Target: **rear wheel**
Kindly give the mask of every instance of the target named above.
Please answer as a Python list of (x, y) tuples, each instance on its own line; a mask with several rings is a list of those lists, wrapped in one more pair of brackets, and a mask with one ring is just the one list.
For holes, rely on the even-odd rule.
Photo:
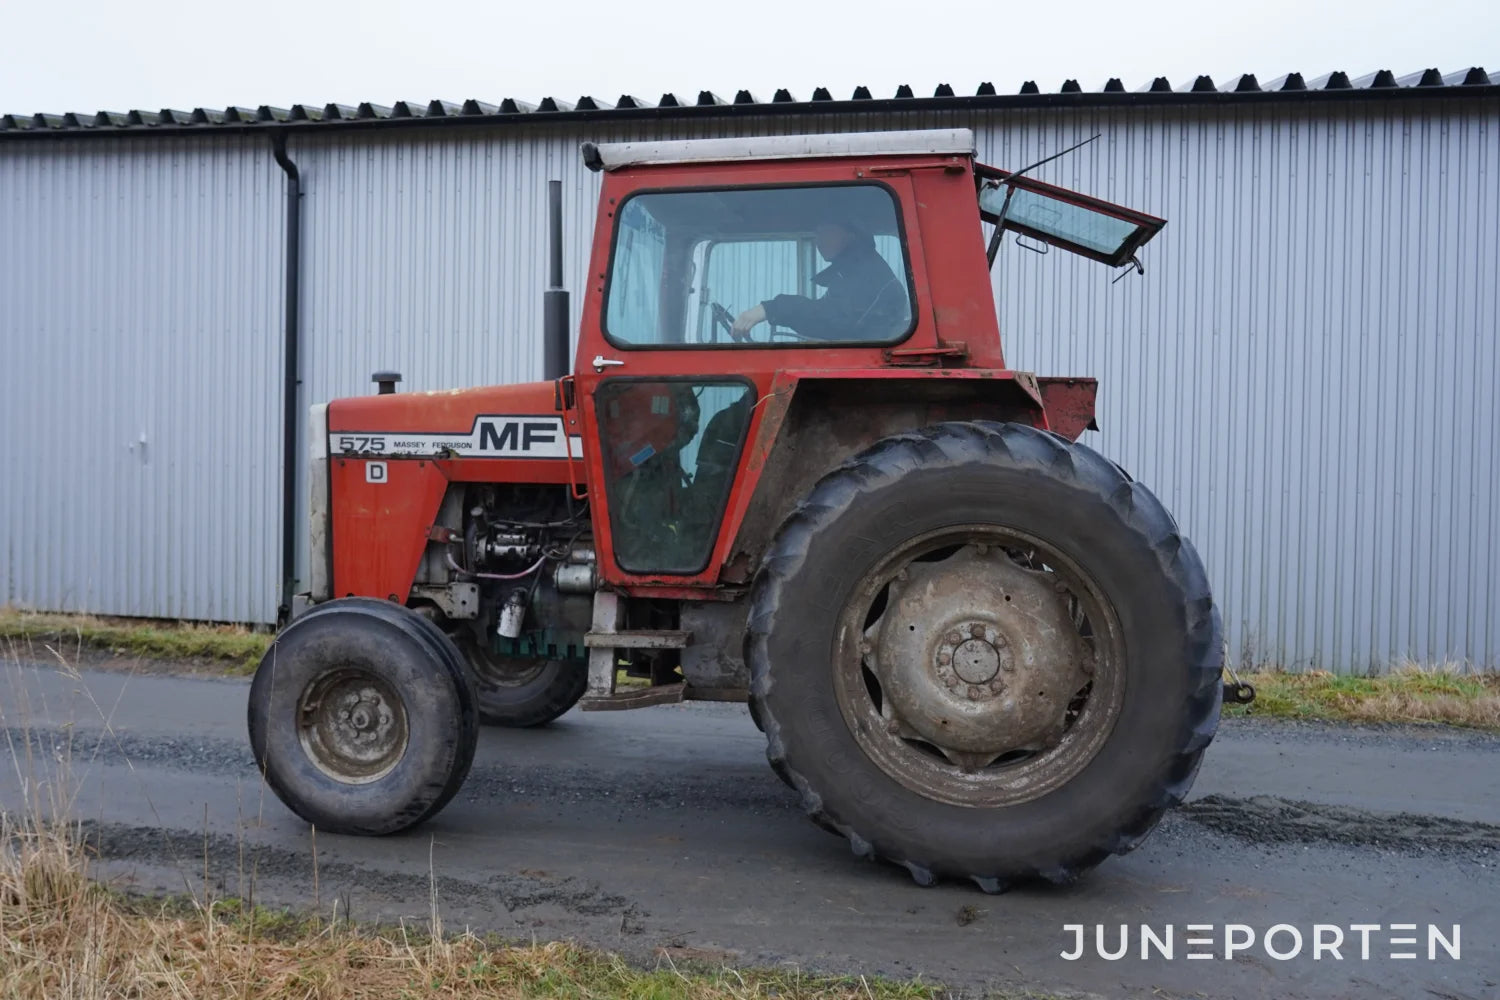
[(466, 640), (461, 644), (482, 723), (490, 725), (513, 727), (532, 727), (549, 723), (564, 714), (580, 700), (586, 689), (587, 673), (584, 665), (558, 660), (537, 660), (507, 657), (491, 651), (475, 640)]
[(253, 754), (270, 787), (292, 811), (319, 828), (336, 833), (383, 835), (415, 826), (439, 811), (457, 791), (471, 766), (477, 738), (478, 719), (457, 649), (430, 621), (393, 603), (354, 597), (328, 603), (303, 616), (284, 629), (262, 659), (249, 692), (248, 725)]
[(939, 876), (969, 877), (989, 891), (1030, 876), (1065, 881), (1111, 854), (1128, 852), (1187, 791), (1219, 717), (1221, 629), (1202, 564), (1157, 499), (1096, 452), (1028, 426), (950, 423), (884, 440), (823, 479), (778, 533), (755, 584), (747, 643), (753, 703), (767, 733), (771, 763), (800, 793), (814, 821), (847, 837), (856, 853), (902, 863), (924, 884)]

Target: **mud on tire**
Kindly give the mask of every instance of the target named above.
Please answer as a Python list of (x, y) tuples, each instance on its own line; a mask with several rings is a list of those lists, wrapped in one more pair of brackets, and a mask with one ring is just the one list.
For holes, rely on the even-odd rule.
[[(1086, 447), (1022, 424), (945, 423), (882, 440), (822, 479), (779, 529), (755, 580), (744, 651), (752, 674), (752, 708), (766, 732), (771, 765), (798, 791), (810, 819), (847, 839), (856, 854), (901, 864), (923, 885), (942, 877), (968, 878), (989, 892), (1032, 877), (1065, 883), (1108, 856), (1131, 851), (1186, 794), (1217, 725), (1221, 699), (1222, 628), (1201, 560), (1156, 498), (1108, 460)], [(958, 771), (946, 787), (918, 791), (911, 775), (872, 752), (871, 716), (850, 708), (847, 649), (864, 623), (850, 611), (891, 552), (957, 525), (988, 525), (1038, 540), (1058, 564), (1077, 567), (1112, 625), (1104, 644), (1114, 651), (1111, 713), (1063, 779), (1036, 793), (998, 793), (990, 799), (966, 789), (973, 772)], [(935, 758), (909, 772), (939, 774), (948, 761)], [(1005, 782), (1005, 758), (980, 766)], [(1086, 691), (1104, 684), (1102, 667)]]
[[(297, 619), (280, 634), (262, 658), (251, 687), (247, 717), (251, 745), (257, 763), (270, 787), (293, 812), (325, 832), (383, 836), (415, 826), (438, 812), (459, 789), (472, 763), (478, 732), (477, 711), (465, 677), (462, 657), (447, 636), (427, 619), (393, 603), (367, 598), (347, 598), (322, 605)], [(365, 726), (363, 739), (348, 728), (349, 715)]]

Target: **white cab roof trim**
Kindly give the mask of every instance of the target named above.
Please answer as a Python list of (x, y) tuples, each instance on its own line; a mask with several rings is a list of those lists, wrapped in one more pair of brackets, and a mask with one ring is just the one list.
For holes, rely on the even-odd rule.
[(824, 158), (857, 155), (975, 155), (974, 133), (969, 129), (949, 129), (701, 139), (672, 141), (584, 144), (582, 150), (585, 164), (591, 169), (608, 171), (639, 165), (762, 159)]

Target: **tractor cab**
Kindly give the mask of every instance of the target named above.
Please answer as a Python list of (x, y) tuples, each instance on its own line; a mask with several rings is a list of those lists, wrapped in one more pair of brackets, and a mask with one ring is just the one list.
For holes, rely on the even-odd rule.
[[(625, 587), (720, 588), (726, 564), (756, 555), (754, 539), (736, 536), (753, 506), (777, 503), (766, 493), (757, 456), (772, 453), (784, 405), (827, 389), (832, 397), (868, 378), (856, 393), (865, 404), (895, 405), (933, 391), (924, 381), (936, 375), (954, 380), (956, 400), (1004, 396), (1048, 427), (1046, 395), (1059, 399), (1058, 429), (1074, 438), (1093, 417), (1079, 419), (1085, 380), (1041, 380), (1005, 368), (988, 268), (1004, 232), (1116, 265), (1129, 261), (1164, 221), (976, 162), (971, 131), (916, 132), (586, 145), (584, 162), (605, 173), (570, 399), (582, 399), (576, 416), (586, 445), (587, 481), (609, 514), (600, 525), (604, 578)], [(1004, 388), (978, 389), (979, 378)], [(988, 250), (981, 223), (992, 227)]]

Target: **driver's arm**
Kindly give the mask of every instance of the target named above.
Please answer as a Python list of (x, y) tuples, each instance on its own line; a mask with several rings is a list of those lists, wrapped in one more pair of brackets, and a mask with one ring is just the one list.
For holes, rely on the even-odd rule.
[(805, 335), (816, 334), (836, 339), (847, 320), (836, 301), (831, 301), (828, 295), (818, 299), (797, 295), (783, 294), (745, 310), (734, 322), (731, 333), (736, 340), (743, 340), (755, 325), (768, 321), (779, 327), (784, 327)]
[(810, 298), (800, 295), (782, 294), (763, 302), (757, 307), (760, 319), (794, 331), (801, 335), (826, 340), (851, 339), (854, 333), (854, 318), (850, 312), (847, 296), (840, 287), (831, 285), (821, 298)]
[(736, 340), (744, 340), (753, 327), (766, 320), (766, 312), (764, 302), (745, 310), (735, 319), (730, 332), (732, 337)]

